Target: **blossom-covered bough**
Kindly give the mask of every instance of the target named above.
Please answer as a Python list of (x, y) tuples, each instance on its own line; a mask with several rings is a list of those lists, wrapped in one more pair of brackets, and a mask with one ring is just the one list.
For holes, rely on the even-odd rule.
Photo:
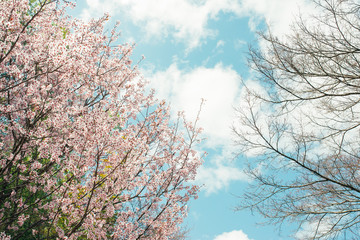
[[(198, 138), (199, 130), (195, 124), (187, 123), (180, 113), (177, 122), (170, 121), (169, 110), (165, 103), (156, 101), (152, 92), (146, 93), (145, 82), (129, 59), (133, 46), (125, 45), (114, 46), (117, 39), (116, 27), (108, 37), (103, 34), (103, 28), (108, 16), (85, 23), (66, 16), (62, 7), (69, 3), (44, 0), (5, 0), (0, 2), (0, 199), (0, 239), (172, 239), (186, 213), (186, 204), (190, 198), (196, 197), (198, 187), (187, 182), (195, 177), (197, 167), (201, 164), (201, 159), (192, 147)], [(180, 129), (186, 129), (185, 136)]]

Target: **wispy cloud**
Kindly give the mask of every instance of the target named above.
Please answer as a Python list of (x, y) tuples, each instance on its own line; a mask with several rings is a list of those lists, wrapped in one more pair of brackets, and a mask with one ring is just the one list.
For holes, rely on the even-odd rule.
[(212, 163), (210, 167), (203, 166), (199, 168), (195, 181), (198, 185), (202, 185), (204, 187), (204, 191), (206, 195), (214, 194), (222, 190), (227, 190), (229, 186), (232, 182), (241, 181), (250, 181), (249, 177), (246, 175), (244, 171), (227, 160), (232, 158), (230, 157), (216, 156), (211, 159)]
[(216, 45), (216, 48), (219, 48), (224, 46), (225, 45), (225, 41), (221, 40), (219, 40)]

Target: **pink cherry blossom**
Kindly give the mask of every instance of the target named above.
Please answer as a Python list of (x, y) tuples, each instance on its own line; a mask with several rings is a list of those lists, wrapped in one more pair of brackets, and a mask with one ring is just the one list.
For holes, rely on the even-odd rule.
[(108, 15), (85, 23), (65, 15), (66, 2), (17, 0), (13, 1), (0, 1), (0, 149), (0, 239), (32, 235), (37, 238), (68, 239), (86, 238), (91, 239), (169, 239), (177, 230), (186, 214), (186, 203), (197, 196), (198, 188), (187, 182), (195, 177), (197, 168), (203, 163), (200, 156), (193, 150), (200, 131), (195, 124), (187, 123), (181, 113), (174, 123), (170, 120), (169, 107), (155, 99), (153, 91), (147, 94), (146, 83), (130, 58), (134, 46), (129, 44), (117, 45), (117, 31), (115, 26), (109, 37), (103, 34)]

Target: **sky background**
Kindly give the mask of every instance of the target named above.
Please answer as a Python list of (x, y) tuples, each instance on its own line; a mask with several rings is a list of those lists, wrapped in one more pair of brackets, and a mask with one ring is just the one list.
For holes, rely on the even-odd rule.
[[(280, 232), (275, 226), (256, 224), (265, 221), (258, 215), (253, 215), (248, 211), (235, 212), (234, 208), (240, 203), (238, 198), (246, 188), (250, 180), (243, 172), (244, 163), (247, 153), (235, 159), (236, 146), (233, 145), (233, 136), (229, 127), (236, 121), (234, 108), (241, 106), (242, 82), (261, 88), (253, 82), (253, 74), (247, 64), (247, 54), (249, 45), (262, 48), (264, 44), (257, 39), (256, 32), (265, 29), (270, 26), (274, 34), (281, 37), (290, 32), (290, 24), (299, 13), (304, 17), (314, 12), (314, 8), (308, 0), (103, 0), (78, 0), (76, 8), (69, 12), (74, 16), (87, 20), (93, 17), (99, 17), (108, 12), (111, 16), (110, 25), (120, 20), (121, 42), (135, 43), (136, 45), (132, 59), (136, 63), (144, 54), (145, 58), (140, 64), (141, 72), (149, 81), (150, 86), (156, 90), (158, 99), (165, 99), (170, 104), (174, 113), (184, 110), (189, 119), (195, 119), (202, 98), (206, 100), (200, 116), (200, 124), (204, 129), (203, 135), (206, 139), (197, 150), (209, 152), (203, 166), (199, 169), (196, 183), (203, 186), (198, 199), (189, 203), (189, 215), (185, 222), (190, 231), (189, 235), (191, 240), (233, 240), (294, 239), (293, 232), (295, 225), (283, 225)], [(300, 229), (300, 234), (307, 229)]]

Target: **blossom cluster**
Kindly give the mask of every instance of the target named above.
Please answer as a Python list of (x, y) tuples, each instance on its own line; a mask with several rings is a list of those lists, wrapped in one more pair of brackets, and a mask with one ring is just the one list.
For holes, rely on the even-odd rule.
[[(116, 26), (109, 36), (103, 34), (108, 16), (85, 22), (65, 16), (63, 6), (67, 4), (44, 0), (26, 0), (8, 1), (0, 1), (0, 199), (0, 238), (32, 236), (36, 238), (83, 239), (169, 239), (176, 232), (186, 213), (186, 204), (190, 198), (196, 197), (198, 187), (187, 182), (195, 177), (196, 170), (201, 163), (201, 158), (193, 149), (200, 130), (192, 124), (187, 123), (181, 115), (176, 123), (170, 120), (169, 110), (165, 103), (156, 101), (153, 92), (146, 94), (146, 83), (129, 58), (134, 46), (126, 44), (116, 46), (117, 36)], [(186, 136), (181, 129), (187, 129)]]

